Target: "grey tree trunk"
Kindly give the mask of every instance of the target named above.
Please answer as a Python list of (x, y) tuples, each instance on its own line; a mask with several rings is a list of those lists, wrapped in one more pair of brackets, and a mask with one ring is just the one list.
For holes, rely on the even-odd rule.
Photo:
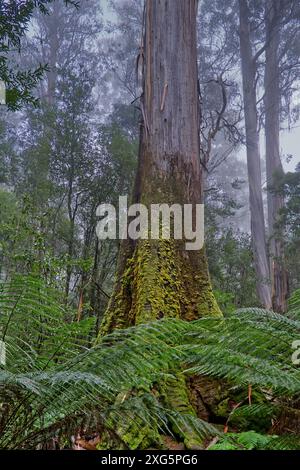
[(57, 69), (58, 53), (60, 44), (59, 31), (59, 26), (62, 20), (61, 5), (55, 0), (52, 5), (49, 15), (38, 16), (38, 26), (41, 35), (45, 33), (46, 39), (46, 43), (41, 41), (40, 49), (40, 53), (44, 62), (48, 64), (49, 69), (46, 74), (46, 86), (42, 98), (48, 105), (53, 106), (55, 103), (55, 91), (57, 83)]
[(274, 0), (265, 0), (266, 51), (265, 76), (264, 82), (265, 92), (264, 104), (265, 106), (265, 123), (266, 157), (267, 183), (268, 191), (267, 195), (268, 211), (268, 221), (270, 260), (270, 267), (272, 286), (272, 299), (273, 309), (278, 312), (285, 312), (287, 309), (288, 285), (288, 278), (284, 260), (284, 251), (282, 231), (278, 225), (281, 210), (284, 204), (284, 199), (282, 195), (275, 192), (276, 188), (276, 180), (283, 175), (283, 170), (280, 155), (280, 143), (279, 139), (280, 127), (280, 88), (279, 49), (280, 33), (279, 26), (280, 18), (278, 1)]
[(57, 10), (57, 4), (58, 3), (54, 2), (53, 11), (49, 25), (49, 42), (50, 46), (49, 55), (49, 70), (47, 73), (47, 97), (49, 105), (53, 106), (55, 102), (55, 91), (57, 79), (57, 56), (59, 47), (58, 28), (58, 24), (59, 18)]
[(243, 85), (244, 108), (246, 137), (247, 162), (249, 185), (250, 210), (251, 218), (251, 230), (254, 259), (257, 281), (257, 294), (262, 305), (266, 308), (271, 308), (272, 304), (271, 299), (270, 277), (265, 230), (265, 223), (262, 193), (261, 168), (261, 163), (259, 145), (259, 138), (257, 114), (256, 79), (256, 63), (252, 52), (250, 32), (249, 15), (248, 4), (247, 0), (239, 0), (239, 9), (240, 23), (239, 28), (241, 61)]

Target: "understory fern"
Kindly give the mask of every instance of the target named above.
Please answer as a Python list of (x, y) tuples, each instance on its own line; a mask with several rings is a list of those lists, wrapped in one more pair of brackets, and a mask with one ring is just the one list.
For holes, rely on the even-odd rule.
[(248, 432), (224, 434), (220, 439), (216, 439), (216, 443), (211, 446), (208, 450), (300, 450), (300, 443), (299, 439), (292, 436), (285, 436), (281, 437), (274, 435), (263, 435), (253, 431), (248, 431)]
[[(20, 276), (0, 286), (0, 323), (1, 339), (6, 345), (7, 364), (0, 366), (0, 448), (35, 448), (53, 437), (66, 441), (80, 430), (91, 430), (101, 434), (105, 433), (122, 448), (137, 448), (142, 442), (127, 439), (124, 430), (135, 425), (142, 431), (145, 427), (154, 431), (143, 442), (143, 446), (162, 446), (160, 438), (165, 435), (176, 437), (174, 429), (191, 429), (210, 449), (227, 448), (235, 449), (266, 448), (298, 448), (300, 437), (283, 428), (278, 436), (276, 425), (282, 417), (291, 416), (299, 421), (300, 369), (292, 361), (292, 342), (300, 339), (300, 306), (296, 301), (291, 308), (292, 314), (284, 316), (260, 309), (241, 309), (223, 319), (205, 318), (190, 323), (177, 319), (164, 319), (124, 330), (118, 330), (103, 338), (100, 343), (91, 346), (86, 340), (93, 329), (93, 319), (89, 318), (77, 321), (72, 312), (63, 307), (58, 294), (34, 277)], [(173, 375), (174, 370), (181, 370), (187, 380), (196, 376), (218, 379), (229, 392), (223, 416), (224, 427), (167, 407), (160, 399), (159, 385)], [(208, 445), (215, 438), (215, 445)]]

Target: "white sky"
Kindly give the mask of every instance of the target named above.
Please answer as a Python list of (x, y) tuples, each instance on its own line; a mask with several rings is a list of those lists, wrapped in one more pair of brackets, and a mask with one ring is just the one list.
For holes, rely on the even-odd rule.
[(292, 154), (293, 158), (289, 164), (284, 163), (285, 170), (290, 171), (294, 170), (297, 163), (300, 163), (300, 124), (298, 121), (298, 125), (295, 126), (291, 132), (286, 131), (281, 133), (281, 154)]

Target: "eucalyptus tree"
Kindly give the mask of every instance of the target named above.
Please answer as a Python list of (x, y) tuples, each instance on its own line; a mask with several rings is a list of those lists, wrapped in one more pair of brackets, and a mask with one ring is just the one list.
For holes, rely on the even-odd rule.
[(240, 47), (244, 105), (247, 159), (251, 221), (251, 230), (253, 245), (254, 258), (257, 280), (257, 293), (261, 303), (267, 308), (271, 308), (272, 305), (269, 267), (265, 227), (265, 222), (262, 192), (261, 161), (259, 142), (259, 135), (257, 111), (257, 92), (256, 88), (257, 74), (256, 76), (257, 68), (256, 60), (260, 51), (255, 53), (252, 46), (251, 29), (251, 19), (248, 1), (243, 0), (239, 0), (239, 29)]
[[(151, 204), (188, 204), (195, 205), (203, 202), (203, 173), (200, 160), (198, 80), (196, 30), (197, 0), (167, 0), (163, 2), (156, 0), (147, 0), (145, 4), (143, 50), (141, 61), (143, 91), (140, 102), (143, 118), (140, 138), (138, 164), (132, 202), (144, 204), (149, 210)], [(100, 336), (118, 328), (122, 328), (166, 317), (171, 317), (192, 320), (205, 316), (222, 316), (212, 290), (205, 249), (186, 250), (184, 239), (176, 239), (173, 234), (166, 240), (161, 233), (156, 239), (144, 238), (122, 240), (115, 287), (100, 329)], [(165, 385), (164, 395), (170, 407), (182, 410), (197, 419), (196, 411), (190, 403), (185, 381), (177, 370)], [(192, 429), (184, 426), (180, 433), (187, 447), (193, 448), (203, 445)], [(127, 432), (126, 440), (134, 439), (138, 446), (144, 437), (144, 432), (137, 435), (134, 424)]]
[[(287, 288), (287, 275), (284, 263), (283, 242), (279, 230), (280, 209), (283, 205), (283, 197), (273, 190), (276, 185), (276, 175), (282, 172), (279, 149), (279, 137), (280, 125), (286, 121), (290, 123), (297, 118), (297, 109), (291, 105), (297, 85), (297, 73), (299, 65), (298, 37), (299, 33), (299, 4), (292, 0), (262, 2), (254, 0), (240, 2), (243, 15), (243, 34), (237, 34), (239, 22), (239, 10), (237, 1), (215, 2), (202, 2), (202, 15), (200, 19), (200, 27), (203, 34), (200, 50), (207, 65), (203, 67), (204, 75), (212, 69), (218, 78), (218, 71), (226, 70), (225, 77), (229, 77), (233, 74), (239, 77), (238, 58), (239, 43), (243, 42), (242, 63), (242, 74), (247, 84), (243, 83), (244, 108), (248, 161), (248, 174), (250, 194), (250, 208), (252, 224), (252, 240), (256, 269), (258, 295), (262, 304), (280, 311), (286, 310)], [(262, 192), (261, 160), (260, 155), (260, 132), (264, 126), (266, 138), (268, 224), (269, 230), (269, 239), (267, 239)], [(211, 113), (203, 112), (204, 131), (207, 120), (213, 124), (207, 127), (214, 129), (214, 124), (222, 122), (220, 115), (224, 108), (209, 98), (210, 93), (202, 93), (203, 106)], [(212, 154), (221, 150), (226, 154), (228, 147), (218, 144), (218, 138), (210, 131), (202, 134), (203, 142)], [(232, 106), (228, 106), (224, 116), (226, 123), (226, 113), (232, 113)], [(209, 89), (213, 80), (207, 80), (204, 86)], [(235, 132), (236, 138), (243, 142), (243, 137)], [(208, 157), (213, 168), (215, 159)], [(248, 42), (248, 57), (245, 49), (245, 42)], [(216, 115), (212, 111), (212, 107), (219, 110)], [(227, 142), (233, 139), (227, 132)], [(219, 83), (212, 83), (216, 90)], [(222, 83), (219, 77), (215, 82)], [(240, 80), (236, 78), (237, 88)], [(219, 34), (215, 34), (216, 26)]]
[[(146, 1), (145, 12), (145, 35), (143, 45), (143, 97), (141, 103), (144, 119), (140, 141), (139, 158), (133, 201), (144, 203), (150, 208), (151, 203), (183, 204), (188, 203), (199, 204), (203, 199), (202, 168), (200, 164), (198, 87), (196, 27), (197, 2), (193, 0), (182, 2), (180, 0), (166, 1), (164, 7), (160, 1)], [(191, 320), (207, 314), (221, 315), (219, 309), (213, 296), (204, 249), (196, 251), (185, 251), (182, 240), (139, 240), (125, 240), (121, 250), (118, 277), (114, 294), (104, 318), (102, 332), (118, 327), (138, 323), (165, 316), (175, 316)]]
[[(288, 105), (292, 98), (293, 92), (297, 86), (299, 67), (300, 50), (298, 44), (300, 40), (300, 15), (299, 2), (292, 0), (284, 0), (280, 1), (266, 0), (264, 13), (265, 27), (265, 38), (264, 91), (264, 103), (267, 189), (269, 246), (270, 256), (270, 269), (272, 285), (272, 304), (275, 311), (282, 312), (287, 311), (287, 300), (289, 291), (288, 280), (288, 275), (285, 263), (284, 244), (280, 221), (281, 213), (284, 207), (284, 195), (276, 190), (277, 180), (283, 177), (283, 169), (280, 152), (280, 127), (282, 119), (286, 119), (286, 112), (283, 108), (284, 98), (288, 109), (292, 109)], [(292, 120), (289, 115), (288, 120)]]
[[(240, 95), (236, 78), (236, 55), (237, 39), (234, 34), (236, 26), (232, 20), (234, 10), (224, 15), (223, 4), (216, 1), (210, 2), (205, 0), (199, 3), (199, 15), (197, 15), (197, 55), (199, 70), (198, 98), (201, 103), (201, 116), (199, 127), (202, 142), (201, 149), (201, 162), (205, 176), (213, 172), (216, 167), (223, 163), (228, 157), (239, 146), (240, 136), (238, 125), (241, 120), (241, 104)], [(142, 92), (142, 67), (144, 50), (143, 41), (143, 20), (145, 12), (143, 0), (128, 0), (124, 2), (112, 1), (112, 7), (116, 17), (116, 21), (108, 26), (109, 33), (114, 33), (107, 41), (106, 47), (107, 55), (105, 62), (107, 69), (114, 78), (114, 100), (132, 102), (132, 105), (139, 109), (138, 100)], [(212, 33), (217, 26), (218, 34)]]
[(72, 8), (59, 0), (55, 0), (48, 6), (49, 14), (43, 15), (38, 11), (34, 14), (31, 24), (31, 29), (26, 38), (26, 46), (30, 52), (27, 61), (36, 61), (47, 64), (47, 70), (45, 75), (45, 79), (40, 82), (39, 91), (39, 98), (46, 102), (52, 107), (55, 103), (55, 98), (58, 81), (62, 81), (66, 72), (74, 69), (78, 71), (84, 64), (86, 68), (96, 65), (92, 58), (96, 52), (96, 45), (102, 30), (102, 15), (100, 3), (95, 0), (77, 2), (77, 8)]

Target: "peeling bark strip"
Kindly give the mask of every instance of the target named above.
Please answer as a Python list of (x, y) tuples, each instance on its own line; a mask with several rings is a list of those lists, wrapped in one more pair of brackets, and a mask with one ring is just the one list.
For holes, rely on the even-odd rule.
[[(146, 0), (145, 13), (144, 60), (143, 66), (144, 76), (143, 84), (144, 89), (142, 106), (144, 121), (141, 131), (138, 168), (133, 199), (134, 203), (140, 202), (149, 208), (149, 204), (202, 203), (202, 176), (200, 162), (200, 149), (198, 129), (199, 116), (196, 37), (196, 0)], [(120, 251), (118, 274), (115, 289), (101, 328), (101, 335), (117, 327), (124, 327), (168, 316), (192, 320), (204, 315), (221, 315), (212, 291), (204, 249), (192, 252), (184, 250), (185, 240), (139, 240), (135, 242), (125, 240)]]
[(166, 83), (164, 87), (164, 88), (161, 104), (160, 111), (162, 112), (164, 109), (165, 101), (167, 92), (168, 84)]
[(251, 44), (248, 4), (248, 0), (239, 0), (240, 30), (239, 28), (242, 72), (246, 138), (247, 156), (247, 162), (249, 185), (252, 242), (257, 282), (257, 293), (261, 303), (266, 308), (272, 308), (269, 269), (266, 240), (264, 215), (262, 193), (261, 168), (256, 102), (256, 62), (253, 56)]

